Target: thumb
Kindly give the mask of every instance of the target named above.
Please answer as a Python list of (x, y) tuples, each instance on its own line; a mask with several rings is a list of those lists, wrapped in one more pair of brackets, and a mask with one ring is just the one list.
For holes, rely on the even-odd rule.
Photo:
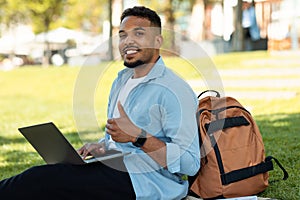
[(121, 117), (127, 117), (127, 115), (120, 101), (118, 101), (118, 106), (117, 104), (120, 116)]

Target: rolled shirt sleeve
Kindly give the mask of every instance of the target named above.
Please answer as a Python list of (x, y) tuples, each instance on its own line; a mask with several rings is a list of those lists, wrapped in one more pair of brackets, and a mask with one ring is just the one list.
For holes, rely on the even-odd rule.
[(200, 163), (199, 159), (197, 159), (201, 156), (196, 154), (189, 152), (191, 151), (186, 151), (182, 153), (181, 149), (180, 149), (179, 145), (172, 143), (167, 143), (167, 164), (168, 170), (172, 173), (178, 173), (185, 174), (191, 176), (195, 175), (199, 169)]
[(167, 161), (167, 168), (172, 173), (176, 173), (185, 174), (190, 176), (196, 174), (200, 167), (200, 152), (198, 130), (196, 115), (198, 104), (198, 100), (195, 94), (187, 83), (173, 74), (168, 72), (169, 75), (163, 83), (159, 83), (161, 88), (157, 87), (156, 91), (161, 91), (160, 100), (160, 113), (162, 122), (161, 126), (161, 138), (165, 141), (167, 149), (166, 155)]
[[(192, 176), (192, 175), (196, 174), (199, 169), (200, 165), (200, 157), (199, 138), (197, 128), (196, 114), (197, 106), (197, 101), (190, 92), (186, 92), (186, 90), (181, 94), (176, 94), (178, 99), (180, 99), (173, 104), (169, 102), (169, 113), (165, 124), (164, 131), (167, 137), (170, 138), (170, 142), (166, 142), (167, 150), (166, 154), (167, 158), (167, 166), (168, 170), (172, 173), (179, 173), (188, 175)], [(178, 101), (180, 105), (178, 105)]]

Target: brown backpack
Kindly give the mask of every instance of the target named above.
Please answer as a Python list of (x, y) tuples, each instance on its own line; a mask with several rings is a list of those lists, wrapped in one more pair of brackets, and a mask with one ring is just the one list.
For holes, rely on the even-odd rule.
[[(220, 93), (213, 91), (217, 93), (217, 97), (212, 96), (208, 96), (199, 100), (198, 113), (199, 135), (201, 150), (201, 167), (197, 175), (193, 177), (189, 177), (190, 187), (190, 192), (199, 196), (205, 199), (212, 198), (226, 198), (253, 195), (263, 191), (268, 187), (269, 170), (273, 170), (273, 166), (272, 159), (274, 159), (284, 173), (284, 180), (288, 178), (288, 174), (278, 161), (278, 160), (270, 156), (265, 158), (264, 144), (258, 127), (249, 112), (235, 99), (231, 97), (220, 97)], [(199, 98), (204, 92), (197, 97)]]

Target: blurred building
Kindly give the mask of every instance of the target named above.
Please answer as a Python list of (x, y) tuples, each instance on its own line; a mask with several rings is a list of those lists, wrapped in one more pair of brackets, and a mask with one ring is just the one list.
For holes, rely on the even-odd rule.
[[(299, 0), (243, 0), (243, 2), (252, 4), (255, 9), (255, 15), (257, 26), (258, 24), (260, 39), (251, 41), (252, 50), (268, 49), (269, 50), (281, 50), (298, 49), (299, 45), (300, 27), (300, 4)], [(236, 28), (237, 14), (237, 6), (238, 0), (196, 0), (191, 16), (190, 25), (188, 32), (189, 37), (196, 41), (211, 41), (217, 48), (221, 52), (231, 51), (230, 46), (233, 34), (235, 34), (237, 27)]]

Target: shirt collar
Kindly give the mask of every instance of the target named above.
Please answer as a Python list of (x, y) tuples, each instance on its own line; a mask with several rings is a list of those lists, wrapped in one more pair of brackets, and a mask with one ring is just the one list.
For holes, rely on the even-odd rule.
[(163, 75), (164, 71), (166, 67), (165, 68), (165, 64), (162, 58), (160, 56), (159, 58), (151, 70), (146, 77), (144, 81), (145, 82), (149, 80), (155, 79)]

